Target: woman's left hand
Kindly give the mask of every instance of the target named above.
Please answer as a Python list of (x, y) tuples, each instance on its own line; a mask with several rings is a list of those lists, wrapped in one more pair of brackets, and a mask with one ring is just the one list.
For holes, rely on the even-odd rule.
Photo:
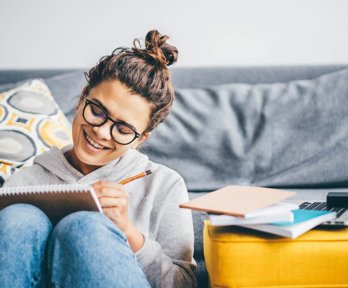
[(127, 234), (127, 231), (131, 224), (128, 217), (128, 194), (122, 185), (116, 183), (111, 181), (101, 180), (92, 185), (103, 209), (104, 214), (114, 222), (123, 233)]

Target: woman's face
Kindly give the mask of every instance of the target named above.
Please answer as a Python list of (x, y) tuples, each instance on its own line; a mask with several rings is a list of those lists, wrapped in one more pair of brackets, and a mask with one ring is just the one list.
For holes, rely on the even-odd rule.
[[(68, 158), (74, 167), (84, 174), (87, 174), (98, 168), (107, 164), (123, 155), (128, 150), (136, 147), (148, 137), (148, 133), (136, 139), (131, 143), (127, 145), (121, 145), (114, 141), (110, 134), (110, 130), (113, 123), (109, 120), (101, 126), (95, 127), (87, 123), (83, 116), (83, 110), (85, 106), (85, 101), (81, 100), (77, 108), (77, 112), (73, 121), (72, 130), (74, 147)], [(121, 121), (126, 123), (133, 127), (141, 135), (148, 126), (151, 112), (151, 104), (143, 97), (137, 94), (132, 94), (127, 86), (116, 80), (106, 80), (101, 83), (90, 90), (87, 99), (102, 106), (108, 112), (108, 116), (115, 121)]]

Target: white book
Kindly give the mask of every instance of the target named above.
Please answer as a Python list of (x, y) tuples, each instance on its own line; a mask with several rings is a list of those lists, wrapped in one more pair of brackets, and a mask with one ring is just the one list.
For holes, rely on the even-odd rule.
[(273, 234), (294, 239), (299, 236), (317, 226), (326, 221), (332, 220), (336, 218), (336, 213), (328, 211), (306, 210), (298, 209), (292, 211), (294, 214), (294, 223), (286, 222), (281, 222), (269, 224), (257, 224), (253, 225), (249, 224), (237, 225), (243, 227)]
[(241, 224), (262, 224), (276, 222), (293, 222), (294, 218), (293, 213), (289, 210), (290, 211), (286, 211), (277, 213), (273, 213), (269, 215), (264, 215), (256, 217), (248, 218), (237, 217), (226, 215), (208, 214), (208, 218), (210, 222), (211, 225), (218, 226), (240, 225)]
[(282, 202), (279, 202), (257, 210), (248, 213), (243, 217), (248, 218), (252, 218), (264, 216), (269, 216), (282, 213), (282, 212), (286, 212), (292, 210), (298, 209), (299, 208), (298, 204)]

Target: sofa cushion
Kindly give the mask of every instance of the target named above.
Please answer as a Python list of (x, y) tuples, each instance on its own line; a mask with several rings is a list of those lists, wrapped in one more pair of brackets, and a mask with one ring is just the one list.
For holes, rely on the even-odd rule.
[(49, 149), (52, 146), (62, 147), (71, 143), (71, 129), (70, 124), (54, 100), (48, 88), (42, 80), (32, 80), (8, 91), (0, 93), (0, 176), (3, 180), (10, 176), (15, 170), (26, 165), (30, 165), (34, 157), (38, 154)]
[(55, 100), (66, 116), (71, 122), (75, 112), (76, 105), (78, 101), (80, 95), (84, 87), (87, 83), (87, 81), (82, 70), (66, 73), (43, 79), (51, 91), (53, 95)]
[(293, 81), (284, 83), (262, 84), (249, 84), (237, 83), (193, 89), (176, 89), (176, 98), (171, 115), (152, 135), (143, 149), (153, 160), (173, 168), (183, 175), (190, 191), (210, 191), (231, 184), (238, 184), (283, 187), (313, 187), (348, 186), (348, 129), (345, 127), (348, 119), (348, 70), (341, 70), (311, 80)]

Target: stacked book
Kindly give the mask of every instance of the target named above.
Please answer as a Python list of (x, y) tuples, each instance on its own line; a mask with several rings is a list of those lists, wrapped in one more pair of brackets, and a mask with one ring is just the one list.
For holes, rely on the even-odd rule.
[(251, 186), (226, 186), (224, 188), (214, 191), (183, 204), (179, 207), (208, 212), (208, 218), (211, 224), (217, 226), (228, 226), (233, 225), (270, 233), (289, 238), (295, 238), (326, 221), (330, 221), (336, 217), (336, 213), (327, 211), (305, 210), (299, 209), (298, 205), (284, 202), (288, 198), (295, 194), (294, 192), (284, 191), (283, 190)]

